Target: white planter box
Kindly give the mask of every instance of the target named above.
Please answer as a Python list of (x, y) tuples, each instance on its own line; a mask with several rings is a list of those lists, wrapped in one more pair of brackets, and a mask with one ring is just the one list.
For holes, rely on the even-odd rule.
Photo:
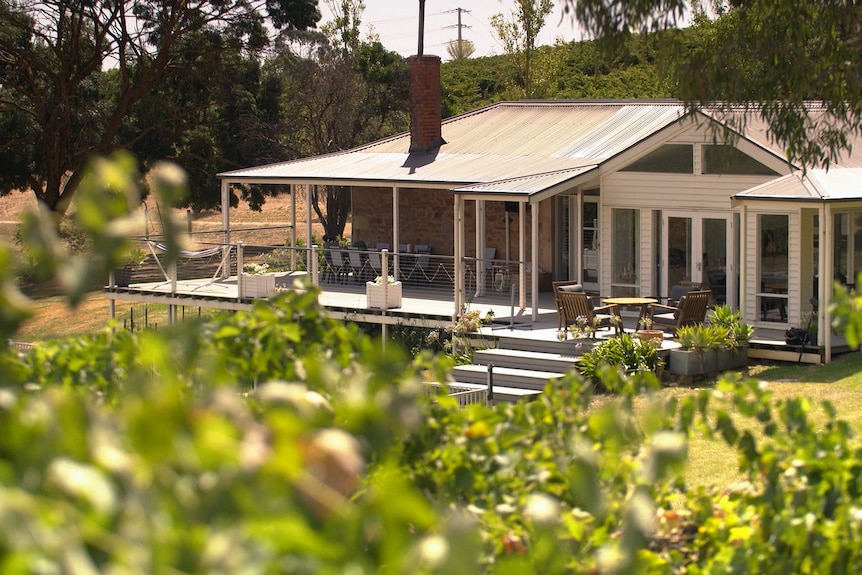
[(387, 300), (384, 306), (384, 285), (371, 282), (366, 282), (367, 309), (381, 309), (400, 308), (402, 304), (402, 282), (396, 282), (385, 286)]
[(243, 273), (241, 280), (241, 298), (261, 298), (266, 297), (275, 292), (275, 276), (270, 274), (255, 275), (251, 275)]

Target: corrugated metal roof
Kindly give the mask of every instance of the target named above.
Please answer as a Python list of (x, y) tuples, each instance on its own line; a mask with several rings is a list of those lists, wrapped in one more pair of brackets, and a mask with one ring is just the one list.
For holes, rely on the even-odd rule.
[(819, 191), (828, 199), (836, 200), (847, 199), (862, 199), (862, 168), (848, 168), (846, 169), (831, 169), (827, 171), (819, 169), (809, 171), (808, 175), (818, 188)]
[[(595, 166), (629, 149), (648, 137), (680, 120), (687, 113), (682, 102), (668, 100), (534, 101), (500, 103), (445, 120), (442, 125), (442, 137), (446, 142), (437, 153), (409, 154), (410, 134), (404, 133), (348, 151), (222, 173), (218, 176), (234, 181), (297, 183), (319, 183), (364, 186), (436, 187), (474, 193), (535, 194), (561, 184), (548, 174)], [(746, 138), (782, 159), (785, 153), (770, 141), (767, 125), (757, 115), (749, 115), (745, 128)], [(757, 197), (815, 197), (781, 178), (770, 188), (755, 188), (751, 193), (767, 195)], [(703, 115), (720, 121), (740, 112), (709, 109)], [(841, 166), (862, 167), (862, 154), (855, 159), (845, 158)]]
[[(742, 131), (747, 139), (752, 141), (781, 158), (786, 158), (786, 151), (783, 146), (778, 145), (771, 136), (771, 129), (769, 125), (757, 112), (738, 107), (717, 104), (715, 107), (707, 107), (702, 110), (704, 114), (725, 125), (737, 126), (742, 125)], [(838, 168), (862, 168), (862, 154), (857, 153), (853, 155), (852, 150), (859, 150), (862, 146), (862, 136), (850, 132), (846, 134), (851, 150), (843, 150), (831, 167)], [(806, 103), (810, 121), (814, 126), (836, 125), (835, 119), (828, 116), (826, 107), (819, 103), (814, 101)], [(799, 170), (803, 166), (794, 166)]]
[(789, 174), (742, 192), (735, 194), (734, 198), (743, 199), (816, 199), (821, 198), (817, 191), (806, 185), (806, 180), (802, 179), (798, 173)]
[(598, 167), (596, 164), (575, 169), (558, 171), (496, 181), (488, 183), (465, 186), (455, 189), (455, 193), (485, 193), (519, 195), (531, 195), (543, 191), (571, 180)]
[(501, 103), (446, 120), (442, 126), (442, 136), (446, 142), (436, 154), (408, 154), (410, 133), (402, 134), (352, 150), (310, 158), (226, 172), (218, 175), (231, 180), (282, 180), (289, 182), (319, 182), (352, 184), (437, 185), (453, 188), (466, 185), (487, 183), (595, 165), (627, 149), (656, 131), (679, 120), (685, 110), (680, 102), (643, 100), (596, 102), (562, 101)]
[(733, 196), (738, 199), (770, 199), (803, 200), (825, 200), (829, 201), (844, 200), (862, 200), (862, 168), (833, 168), (827, 171), (820, 169), (809, 170), (804, 176), (800, 173), (791, 174), (739, 193)]

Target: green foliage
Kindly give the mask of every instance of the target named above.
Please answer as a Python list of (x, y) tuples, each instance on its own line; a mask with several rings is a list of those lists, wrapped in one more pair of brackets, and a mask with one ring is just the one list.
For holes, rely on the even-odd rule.
[(582, 379), (571, 377), (549, 386), (535, 402), (501, 406), (492, 410), (479, 405), (455, 411), (442, 400), (432, 410), (425, 423), (404, 444), (402, 460), (412, 482), (427, 495), (435, 507), (467, 509), (481, 538), (481, 563), (486, 573), (525, 573), (660, 572), (666, 561), (645, 545), (652, 536), (651, 518), (656, 515), (656, 500), (663, 501), (672, 489), (674, 472), (686, 457), (684, 435), (673, 431), (671, 413), (657, 403), (650, 420), (639, 420), (616, 402), (588, 410), (592, 394)]
[[(253, 63), (267, 43), (265, 20), (276, 29), (303, 30), (314, 25), (321, 17), (314, 0), (278, 0), (259, 4), (204, 2), (193, 5), (169, 6), (157, 2), (121, 3), (109, 11), (88, 3), (36, 5), (7, 1), (0, 5), (0, 51), (3, 55), (0, 103), (0, 193), (30, 189), (50, 211), (63, 215), (69, 207), (90, 157), (136, 146), (153, 159), (198, 154), (198, 163), (211, 167), (219, 153), (212, 144), (219, 139), (210, 127), (229, 117), (231, 109), (245, 111), (240, 101), (224, 96), (236, 85), (228, 75), (234, 70), (232, 58), (247, 56)], [(216, 100), (226, 104), (215, 113), (218, 118), (199, 113)], [(188, 162), (193, 181), (200, 181), (201, 172), (193, 172), (194, 164)], [(126, 26), (127, 21), (135, 21), (137, 26)], [(170, 138), (160, 139), (159, 134), (170, 134)]]
[[(674, 95), (694, 106), (722, 104), (722, 118), (738, 130), (757, 120), (767, 124), (772, 137), (787, 150), (788, 160), (808, 168), (829, 166), (842, 158), (862, 126), (862, 91), (856, 81), (857, 71), (849, 62), (856, 62), (858, 31), (846, 23), (860, 20), (860, 7), (857, 3), (813, 2), (806, 0), (760, 0), (743, 2), (716, 0), (694, 4), (681, 0), (647, 0), (635, 2), (620, 0), (565, 0), (566, 11), (575, 16), (581, 25), (610, 48), (618, 48), (634, 34), (651, 34), (665, 29), (661, 57), (668, 75), (676, 79), (677, 91)], [(677, 30), (681, 21), (689, 16), (694, 23), (689, 29)], [(737, 113), (742, 102), (750, 115), (746, 117)], [(821, 101), (823, 106), (810, 106), (811, 101)]]
[[(659, 40), (651, 37), (632, 37), (618, 52), (607, 52), (599, 49), (595, 41), (561, 43), (536, 49), (533, 76), (536, 97), (556, 99), (653, 98), (675, 97), (676, 89), (673, 80), (660, 77), (656, 62)], [(504, 100), (518, 100), (523, 94), (517, 70), (512, 60), (504, 55), (444, 62), (441, 68), (444, 117), (466, 112)]]
[(733, 349), (737, 349), (746, 345), (754, 334), (754, 327), (742, 321), (739, 311), (726, 304), (721, 304), (713, 307), (708, 313), (709, 324), (722, 327), (726, 333), (724, 342), (721, 346)]
[(702, 353), (706, 350), (713, 349), (717, 349), (728, 346), (729, 333), (726, 326), (714, 324), (693, 324), (695, 325), (681, 326), (677, 331), (676, 336), (682, 349), (687, 350), (691, 350)]
[[(109, 330), (92, 337), (46, 343), (25, 356), (0, 346), (0, 563), (3, 573), (415, 573), (419, 574), (600, 573), (845, 573), (862, 563), (860, 539), (862, 451), (854, 430), (827, 401), (818, 406), (827, 416), (814, 423), (812, 401), (803, 397), (775, 402), (764, 384), (753, 381), (722, 381), (715, 391), (653, 397), (658, 378), (645, 371), (657, 350), (624, 334), (592, 352), (601, 384), (620, 393), (593, 402), (594, 382), (574, 373), (548, 385), (535, 402), (459, 408), (451, 397), (425, 401), (420, 379), (444, 382), (451, 363), (424, 352), (412, 359), (397, 344), (383, 347), (350, 324), (327, 318), (313, 289), (306, 289), (255, 303), (252, 310), (135, 334)], [(689, 491), (682, 480), (688, 435), (697, 431), (734, 449), (744, 482)], [(8, 248), (0, 251), (0, 328), (11, 334), (24, 307), (11, 300)], [(111, 215), (97, 211), (88, 228), (98, 231)], [(94, 250), (113, 250), (107, 241), (94, 241)]]
[[(837, 282), (833, 286), (833, 297), (830, 303), (830, 312), (833, 316), (833, 327), (844, 334), (849, 345), (856, 348), (862, 345), (862, 297), (855, 290), (851, 290)], [(862, 274), (856, 280), (862, 279)]]
[(625, 384), (626, 380), (620, 377), (620, 373), (630, 375), (645, 373), (653, 374), (653, 380), (649, 387), (657, 387), (657, 381), (654, 374), (661, 369), (662, 361), (658, 355), (656, 347), (648, 342), (636, 338), (624, 333), (617, 337), (606, 340), (597, 345), (593, 350), (582, 355), (577, 363), (577, 370), (585, 377), (601, 385), (609, 391), (619, 391), (619, 386)]

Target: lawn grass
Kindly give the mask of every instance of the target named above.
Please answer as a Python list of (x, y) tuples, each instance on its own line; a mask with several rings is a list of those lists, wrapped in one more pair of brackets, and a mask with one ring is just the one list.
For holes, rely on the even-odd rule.
[[(824, 365), (804, 365), (788, 363), (752, 365), (744, 375), (765, 382), (774, 402), (800, 397), (808, 397), (812, 406), (810, 417), (815, 424), (825, 423), (828, 417), (822, 407), (823, 402), (828, 401), (835, 406), (839, 418), (849, 423), (853, 429), (858, 429), (862, 421), (862, 353), (856, 352), (836, 357), (832, 363)], [(726, 486), (741, 478), (737, 470), (736, 452), (720, 438), (708, 439), (701, 433), (696, 433), (689, 443), (689, 456), (685, 480), (690, 488), (715, 486), (719, 487)], [(693, 388), (665, 388), (659, 392), (659, 396), (665, 398), (686, 396), (696, 392)], [(732, 415), (737, 426), (750, 427), (739, 415)], [(729, 401), (716, 397), (716, 405), (729, 406)], [(755, 432), (757, 440), (764, 440), (762, 434)], [(703, 386), (712, 386), (716, 381), (706, 382)]]

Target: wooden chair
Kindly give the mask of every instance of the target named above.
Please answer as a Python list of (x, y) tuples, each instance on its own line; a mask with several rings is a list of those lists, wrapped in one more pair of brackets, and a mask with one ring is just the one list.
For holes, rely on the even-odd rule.
[(561, 290), (559, 294), (560, 305), (562, 310), (561, 329), (576, 323), (578, 317), (585, 318), (594, 337), (597, 328), (614, 328), (617, 335), (619, 332), (621, 323), (618, 308), (615, 304), (600, 306), (594, 306), (591, 297), (584, 292)]
[(558, 313), (558, 329), (562, 329), (564, 322), (564, 314), (559, 296), (560, 291), (571, 291), (584, 293), (585, 291), (582, 285), (576, 280), (566, 280), (560, 281), (552, 282), (552, 290), (553, 292), (555, 305)]
[(670, 328), (674, 334), (679, 327), (703, 323), (705, 320), (712, 292), (708, 290), (691, 290), (681, 298), (677, 306), (664, 305), (656, 303), (651, 305), (650, 314), (653, 328), (666, 330)]

